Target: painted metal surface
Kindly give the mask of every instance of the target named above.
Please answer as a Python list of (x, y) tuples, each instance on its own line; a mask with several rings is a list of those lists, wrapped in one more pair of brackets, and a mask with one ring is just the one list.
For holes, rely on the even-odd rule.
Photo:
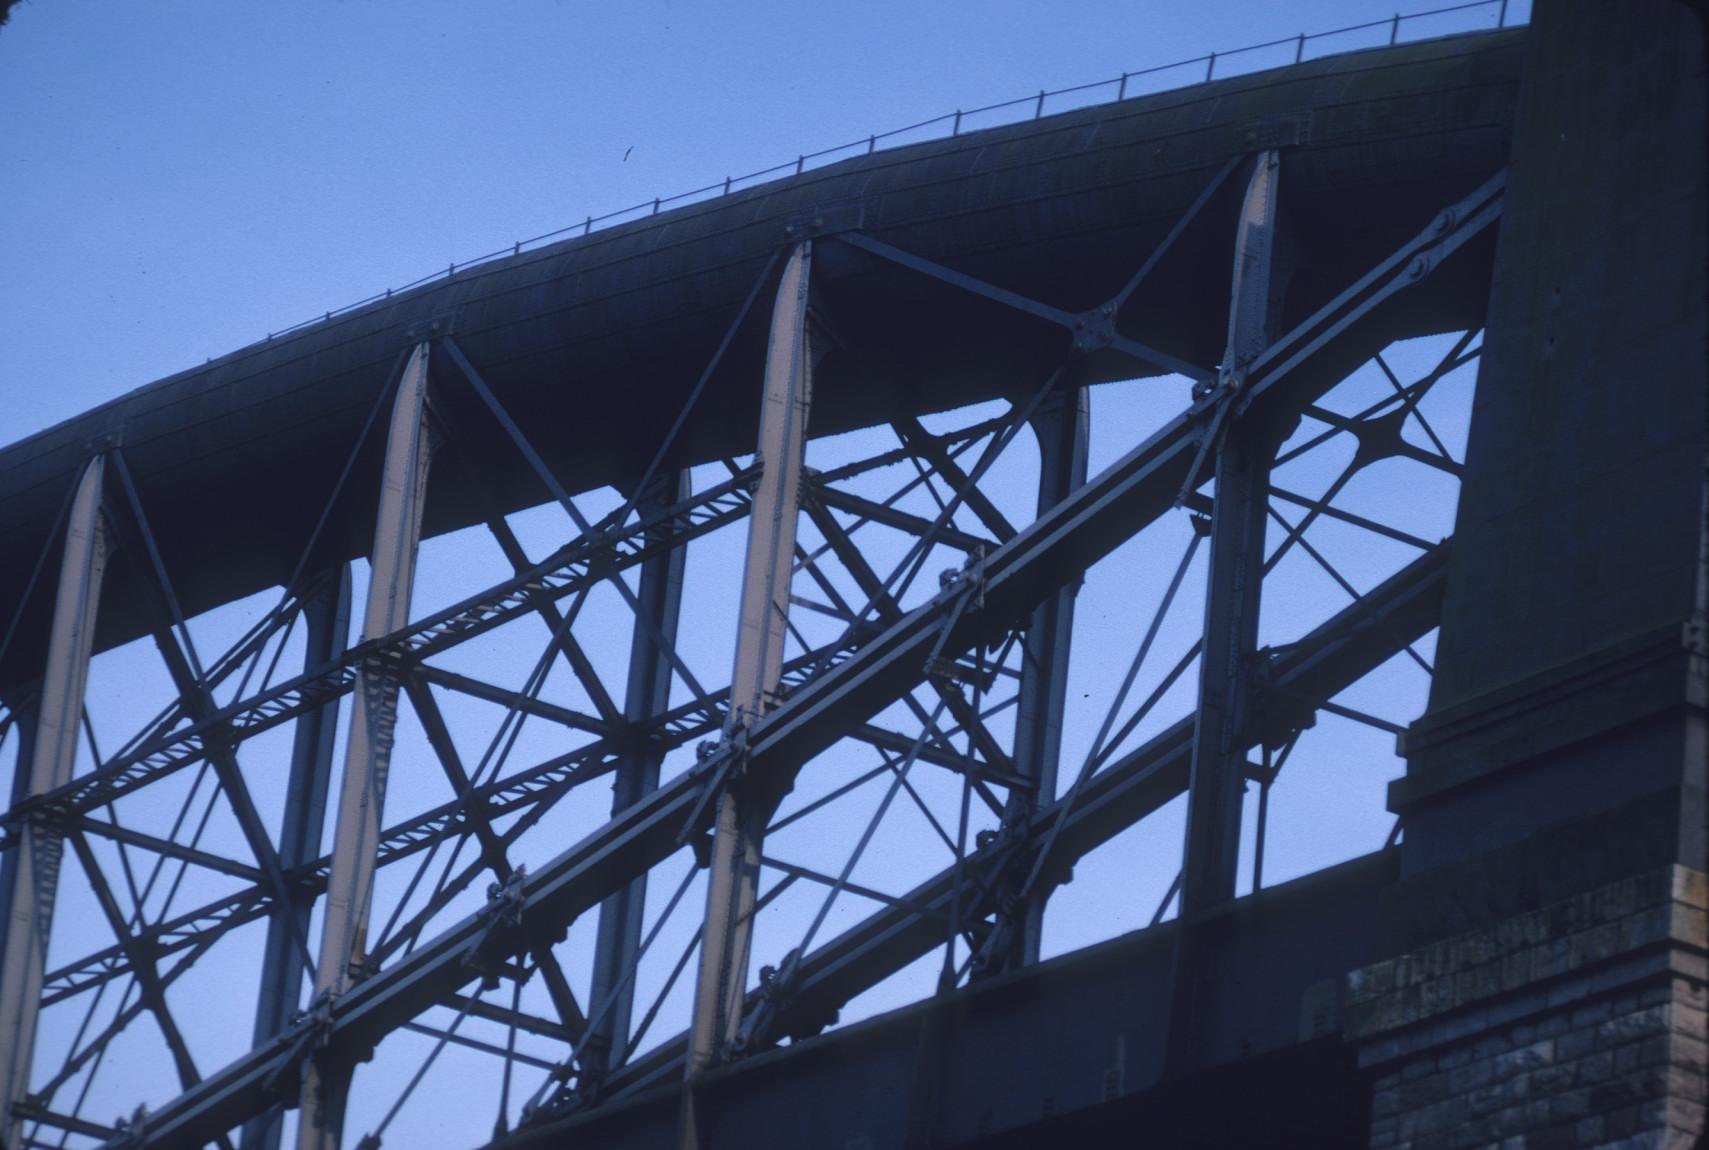
[[(774, 707), (782, 668), (806, 434), (812, 394), (812, 367), (807, 324), (812, 260), (810, 243), (800, 243), (786, 262), (774, 304), (764, 374), (764, 395), (757, 450), (761, 470), (750, 518), (726, 738), (743, 741), (749, 728)], [(687, 1072), (692, 1077), (719, 1059), (741, 1023), (764, 828), (778, 797), (739, 775), (718, 799)]]
[[(85, 464), (71, 505), (52, 617), (51, 640), (43, 673), (34, 747), (28, 765), (30, 794), (44, 794), (70, 780), (76, 763), (89, 661), (110, 544), (102, 503), (107, 457), (98, 453)], [(13, 1106), (23, 1101), (29, 1090), (42, 983), (56, 900), (64, 833), (48, 819), (37, 818), (23, 824), (15, 859), (4, 954), (0, 958), (0, 1144), (18, 1145), (23, 1120), (14, 1118)]]
[[(1071, 584), (1048, 596), (1035, 610), (1026, 630), (1013, 744), (1015, 768), (1033, 781), (1034, 791), (1011, 794), (1004, 821), (1025, 819), (1057, 797), (1059, 764), (1077, 585)], [(1040, 453), (1037, 511), (1042, 516), (1086, 481), (1088, 440), (1090, 433), (1090, 396), (1082, 389), (1067, 394), (1059, 405), (1033, 420)], [(1048, 889), (1038, 888), (1029, 893), (1014, 914), (1013, 937), (1002, 962), (989, 968), (989, 974), (1038, 961)]]
[[(399, 691), (396, 668), (384, 660), (368, 660), (359, 671), (348, 732), (315, 983), (315, 999), (335, 999), (364, 971), (370, 902)], [(427, 406), (429, 351), (425, 343), (416, 347), (400, 380), (391, 411), (361, 638), (366, 641), (387, 634), (407, 624), (433, 441)], [(344, 1092), (350, 1068), (315, 1061), (305, 1077), (298, 1145), (301, 1150), (336, 1150), (340, 1144)]]
[(1278, 220), (1280, 157), (1273, 151), (1257, 155), (1245, 194), (1237, 232), (1227, 345), (1213, 398), (1217, 404), (1220, 441), (1216, 448), (1215, 496), (1210, 534), (1210, 555), (1192, 787), (1188, 815), (1188, 847), (1184, 863), (1181, 904), (1183, 917), (1194, 916), (1234, 896), (1246, 749), (1236, 744), (1251, 704), (1251, 675), (1260, 606), (1270, 459), (1277, 429), (1242, 419), (1249, 365), (1269, 346), (1276, 312), (1273, 276)]
[[(506, 260), (171, 377), (0, 452), (0, 601), (15, 601), (80, 460), (83, 443), (123, 426), (128, 459), (156, 514), (154, 525), (188, 615), (283, 581), (320, 509), (320, 499), (391, 372), (400, 339), (451, 332), (522, 425), (565, 424), (556, 408), (570, 394), (584, 416), (550, 444), (548, 461), (572, 492), (611, 482), (636, 452), (647, 451), (789, 224), (821, 218), (825, 232), (854, 229), (1071, 312), (1106, 300), (1229, 157), (1252, 151), (1254, 135), (1285, 134), (1291, 145), (1290, 185), (1311, 208), (1301, 228), (1325, 236), (1319, 282), (1332, 290), (1504, 162), (1524, 33), (1511, 32), (1410, 45), (1302, 64), (1280, 85), (1265, 73), (875, 154)], [(1049, 324), (989, 324), (990, 311), (909, 285), (907, 276), (824, 249), (815, 273), (852, 345), (821, 365), (815, 433), (835, 433), (904, 411), (919, 413), (1007, 393), (1047, 370), (1057, 345)], [(1127, 333), (1206, 366), (1223, 350), (1224, 238), (1190, 232), (1181, 239), (1187, 272), (1154, 278)], [(743, 341), (718, 373), (676, 462), (700, 462), (751, 449), (762, 345)], [(1471, 281), (1394, 319), (1413, 332), (1476, 324), (1483, 285)], [(117, 587), (98, 628), (97, 651), (141, 633), (152, 618), (143, 604)], [(329, 561), (362, 555), (371, 537), (371, 505), (338, 510), (328, 523)], [(537, 501), (537, 487), (522, 463), (492, 449), (487, 480), (506, 510)], [(470, 492), (442, 490), (423, 523), (428, 535), (481, 521), (489, 506)], [(46, 627), (27, 620), (0, 669), (0, 685), (39, 674)], [(1132, 365), (1089, 359), (1088, 379)]]
[[(1213, 418), (1207, 409), (1185, 412), (986, 557), (980, 569), (978, 619), (964, 612), (969, 598), (959, 580), (920, 608), (883, 627), (837, 664), (807, 679), (748, 728), (739, 761), (734, 744), (719, 748), (697, 767), (672, 778), (518, 884), (514, 899), (490, 906), (415, 947), (329, 1003), (322, 1017), (303, 1021), (271, 1045), (223, 1069), (152, 1116), (139, 1145), (166, 1145), (210, 1136), (272, 1103), (302, 1064), (311, 1042), (328, 1061), (351, 1060), (398, 1026), (410, 1025), (427, 1004), (449, 1000), (476, 975), (465, 961), (472, 949), (513, 954), (558, 938), (564, 923), (593, 908), (640, 872), (680, 850), (682, 833), (702, 833), (710, 826), (722, 780), (740, 760), (744, 787), (776, 793), (789, 789), (800, 765), (914, 686), (927, 655), (962, 653), (996, 626), (1024, 621), (1042, 600), (1170, 508), (1213, 435)], [(1448, 225), (1421, 230), (1256, 358), (1248, 375), (1249, 417), (1280, 423), (1341, 378), (1347, 356), (1368, 357), (1370, 342), (1384, 340), (1384, 306), (1420, 282), (1408, 268), (1448, 260), (1486, 233), (1500, 212), (1502, 180), (1496, 176), (1447, 212)], [(1067, 825), (1066, 814), (1075, 814), (1073, 834), (1110, 833), (1126, 816), (1103, 787), (1094, 787), (1072, 812), (1056, 808), (1040, 816)], [(870, 949), (840, 968), (843, 979), (866, 977), (883, 964)], [(1154, 794), (1157, 776), (1142, 774), (1126, 794)], [(1353, 630), (1351, 643), (1389, 642), (1388, 633)], [(934, 929), (925, 947), (943, 942)], [(808, 1017), (805, 1033), (824, 1024)]]
[[(630, 1037), (635, 989), (632, 970), (638, 956), (644, 917), (647, 876), (640, 876), (601, 904), (590, 987), (590, 1027), (578, 1053), (583, 1078), (596, 1091), (614, 1055), (621, 1056)], [(672, 675), (659, 643), (675, 644), (680, 616), (687, 547), (676, 547), (642, 565), (636, 597), (657, 630), (659, 642), (644, 627), (634, 628), (623, 716), (638, 725), (668, 710)], [(657, 789), (662, 751), (637, 730), (630, 749), (614, 776), (612, 813), (616, 815)], [(652, 503), (657, 507), (671, 507), (689, 496), (689, 476), (679, 472), (660, 483)]]
[(1212, 979), (1204, 967), (1202, 917), (1235, 896), (1249, 742), (1245, 738), (1255, 694), (1257, 633), (1264, 568), (1270, 463), (1281, 434), (1275, 426), (1244, 418), (1249, 365), (1267, 348), (1274, 333), (1281, 282), (1277, 265), (1280, 156), (1271, 150), (1255, 156), (1238, 223), (1226, 346), (1215, 389), (1206, 398), (1215, 405), (1221, 441), (1217, 444), (1200, 678), (1180, 887), (1180, 930), (1176, 935), (1168, 1029), (1168, 1063), (1173, 1074), (1186, 1074), (1199, 1063)]
[[(280, 865), (294, 869), (319, 857), (327, 794), (332, 775), (339, 701), (335, 699), (300, 718), (294, 732), (286, 805), (278, 840)], [(307, 939), (313, 896), (304, 891), (296, 902), (276, 908), (265, 943), (253, 1043), (260, 1046), (288, 1027), (299, 1007), (305, 967), (298, 939)], [(316, 667), (343, 652), (348, 640), (352, 589), (349, 567), (341, 563), (335, 573), (330, 571), (304, 603), (305, 639), (303, 661), (305, 669)], [(242, 1137), (243, 1150), (276, 1150), (280, 1143), (282, 1116), (274, 1112), (245, 1124)]]

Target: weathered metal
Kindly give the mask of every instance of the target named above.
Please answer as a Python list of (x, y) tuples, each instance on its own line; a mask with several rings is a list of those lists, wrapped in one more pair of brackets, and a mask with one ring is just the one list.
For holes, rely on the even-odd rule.
[[(727, 745), (614, 817), (607, 825), (531, 874), (491, 907), (443, 931), (354, 986), (269, 1046), (225, 1068), (154, 1115), (139, 1140), (143, 1146), (204, 1139), (278, 1100), (280, 1084), (303, 1061), (311, 1042), (327, 1064), (350, 1060), (391, 1030), (409, 1022), (424, 1004), (449, 998), (475, 974), (465, 959), (473, 952), (526, 949), (555, 938), (564, 923), (609, 897), (635, 873), (675, 852), (681, 837), (709, 827), (721, 784), (740, 760), (744, 788), (773, 793), (787, 790), (801, 765), (851, 727), (909, 690), (928, 655), (962, 652), (1000, 621), (1020, 622), (1048, 595), (1172, 506), (1215, 431), (1205, 410), (1190, 409), (983, 559), (976, 585), (957, 580), (927, 604), (873, 635), (852, 654), (810, 678), (750, 726), (739, 746)], [(1420, 281), (1410, 268), (1450, 260), (1486, 230), (1499, 215), (1503, 182), (1498, 175), (1445, 212), (1451, 223), (1419, 232), (1257, 357), (1248, 368), (1248, 418), (1282, 420), (1339, 379), (1339, 364), (1380, 335), (1384, 306)], [(977, 587), (978, 610), (965, 611)]]
[[(51, 637), (41, 681), (36, 731), (29, 759), (19, 763), (19, 774), (28, 773), (30, 794), (44, 794), (69, 781), (76, 763), (91, 649), (111, 543), (103, 507), (107, 456), (98, 452), (83, 465), (69, 511), (53, 607)], [(4, 952), (0, 956), (0, 1142), (13, 1147), (21, 1142), (22, 1122), (13, 1109), (28, 1096), (41, 996), (64, 843), (63, 830), (47, 819), (31, 819), (19, 827), (19, 843), (15, 851)]]
[[(1503, 162), (1510, 135), (1522, 32), (1435, 41), (1306, 62), (1279, 84), (1263, 73), (864, 156), (728, 197), (505, 259), (168, 378), (0, 452), (0, 602), (16, 601), (89, 440), (118, 427), (186, 610), (190, 615), (284, 580), (400, 350), (436, 334), (452, 334), (522, 425), (560, 427), (542, 451), (570, 491), (606, 484), (651, 450), (760, 269), (791, 228), (853, 229), (1071, 313), (1108, 300), (1227, 160), (1272, 135), (1290, 139), (1290, 184), (1305, 207), (1296, 223), (1319, 256), (1296, 294), (1302, 314)], [(1056, 326), (1041, 321), (990, 324), (990, 306), (933, 289), (907, 273), (825, 246), (814, 275), (847, 345), (822, 363), (814, 426), (821, 434), (1012, 392), (1044, 376), (1060, 351)], [(1222, 235), (1189, 228), (1174, 259), (1141, 289), (1123, 332), (1198, 365), (1212, 365), (1223, 347)], [(714, 459), (750, 448), (764, 340), (751, 330), (736, 341), (675, 455), (678, 463)], [(1395, 336), (1476, 324), (1484, 284), (1448, 272), (1393, 318)], [(317, 567), (362, 554), (371, 538), (372, 508), (355, 499), (332, 509)], [(529, 469), (495, 449), (483, 464), (483, 481), (504, 509), (537, 503), (543, 494)], [(469, 485), (445, 483), (424, 518), (426, 536), (483, 520), (492, 506)], [(97, 651), (143, 632), (152, 617), (134, 591), (115, 586), (98, 628)], [(45, 626), (30, 618), (6, 654), (0, 685), (33, 679), (45, 645)], [(1082, 382), (1137, 370), (1126, 356), (1085, 359)], [(354, 490), (377, 480), (378, 452), (365, 453), (353, 478)], [(553, 413), (572, 394), (584, 417), (568, 426)], [(929, 308), (933, 324), (911, 322)]]
[[(16, 1072), (10, 1115), (136, 1148), (221, 1141), (242, 1125), (246, 1147), (276, 1147), (284, 1108), (299, 1106), (299, 1145), (334, 1150), (352, 1069), (398, 1030), (506, 1060), (496, 1132), (509, 1130), (512, 1066), (550, 1071), (523, 1114), (523, 1140), (599, 1134), (619, 1144), (670, 1111), (671, 1137), (687, 1146), (739, 1137), (754, 1113), (742, 1095), (823, 1064), (810, 1050), (873, 1051), (859, 1036), (805, 1048), (779, 1076), (772, 1044), (812, 1038), (855, 996), (942, 947), (939, 998), (869, 1071), (883, 1079), (904, 1047), (912, 1063), (869, 1131), (919, 1146), (1032, 1128), (1033, 1083), (978, 1118), (964, 1092), (995, 1089), (990, 1071), (949, 1069), (977, 1031), (1013, 1043), (1038, 1015), (991, 1021), (1040, 986), (1083, 1015), (1098, 996), (1066, 993), (1038, 960), (1046, 899), (1083, 855), (1173, 799), (1188, 798), (1180, 920), (1123, 945), (1154, 975), (1144, 995), (1080, 1029), (1116, 1049), (1054, 1057), (1101, 1073), (1042, 1096), (1090, 1112), (1171, 1078), (1189, 1099), (1211, 1091), (1210, 1065), (1262, 1056), (1352, 1089), (1348, 1058), (1320, 1060), (1323, 977), (1381, 954), (1370, 918), (1288, 891), (1235, 902), (1242, 788), (1320, 712), (1400, 730), (1331, 696), (1400, 652), (1435, 626), (1449, 550), (1346, 509), (1270, 487), (1271, 456), (1303, 414), (1358, 439), (1358, 464), (1399, 456), (1458, 477), (1458, 463), (1399, 437), (1427, 385), (1395, 386), (1381, 417), (1326, 412), (1321, 396), (1393, 339), (1481, 320), (1518, 72), (1516, 37), (1499, 34), (1387, 49), (874, 155), (491, 265), (223, 359), (0, 453), (0, 530), (27, 544), (65, 488), (64, 437), (125, 423), (117, 536), (145, 578), (113, 585), (67, 641), (55, 616), (50, 677), (135, 633), (153, 633), (180, 697), (160, 720), (81, 777), (36, 750), (28, 797), (6, 820), (16, 919), (33, 835), (70, 836), (116, 942), (49, 971), (10, 956), (28, 932), (9, 930), (0, 1022), (129, 978), (138, 992), (29, 1100)], [(1076, 587), (1089, 568), (1184, 503), (1210, 539), (1198, 711), (1109, 762), (1097, 747), (1066, 794), (1056, 780)], [(303, 675), (215, 704), (229, 664), (200, 665), (186, 615), (303, 570), (340, 571), (372, 524), (372, 584), (360, 642), (345, 652), (334, 580), (314, 599)], [(1338, 616), (1275, 653), (1256, 647), (1267, 516), (1296, 544), (1321, 517), (1427, 551), (1366, 595)], [(166, 990), (222, 937), (268, 918), (254, 1051), (204, 1079), (166, 1008)], [(685, 1033), (632, 1057), (672, 982), (637, 1025), (634, 998), (641, 958), (693, 879), (644, 917), (648, 881), (688, 844), (710, 870), (693, 1007)], [(803, 767), (841, 742), (880, 754), (874, 770), (778, 821), (783, 825), (878, 775), (887, 793), (843, 867), (769, 856), (761, 845)], [(731, 687), (708, 691), (675, 650), (688, 543), (751, 512)], [(86, 1060), (145, 1011), (156, 1019), (185, 1093), (120, 1130), (52, 1105)], [(216, 775), (254, 862), (101, 818), (113, 802), (195, 764)], [(1185, 410), (1099, 475), (1086, 478), (1087, 383), (1171, 370), (1196, 383)], [(424, 535), (485, 521), (515, 575), (428, 619), (409, 618), (415, 547)], [(163, 922), (131, 921), (89, 844), (100, 839), (220, 873), (227, 893)], [(891, 800), (907, 789), (956, 860), (900, 896), (851, 876)], [(435, 692), (483, 700), (571, 740), (532, 766), (468, 771)], [(388, 827), (379, 816), (400, 689), (456, 798)], [(552, 634), (520, 691), (429, 660), (511, 621), (533, 616)], [(755, 913), (796, 881), (830, 888), (806, 938), (754, 987), (747, 973)], [(571, 629), (590, 592), (610, 588), (636, 616), (621, 710)], [(285, 821), (276, 843), (258, 817), (236, 757), (246, 739), (297, 722)], [(515, 840), (577, 786), (612, 779), (612, 819), (555, 857), (522, 856)], [(1031, 421), (1039, 441), (1038, 519), (1026, 527), (980, 484), (991, 459)], [(889, 423), (901, 448), (819, 474), (803, 467), (810, 393), (814, 434)], [(935, 519), (838, 485), (894, 462), (950, 490)], [(503, 515), (545, 497), (565, 509), (580, 534), (531, 563)], [(316, 858), (339, 699), (355, 694), (334, 851)], [(552, 951), (571, 922), (599, 908), (586, 1013)], [(956, 772), (963, 822), (941, 828), (908, 779), (916, 761)], [(365, 938), (376, 869), (411, 857), (421, 864), (380, 938)], [(0, 682), (19, 699), (50, 644), (25, 612)], [(918, 416), (972, 399), (1010, 400), (981, 430), (934, 435)], [(1323, 881), (1365, 907), (1395, 875), (1392, 850)], [(866, 520), (910, 537), (909, 559), (886, 578), (852, 534)], [(967, 558), (923, 607), (901, 592), (939, 543)], [(1286, 987), (1282, 1007), (1229, 985), (1277, 946), (1289, 951), (1266, 985)], [(815, 948), (832, 899), (847, 889), (881, 908)], [(268, 501), (268, 530), (205, 531), (225, 501)], [(308, 930), (322, 928), (311, 1012), (297, 1018)], [(591, 524), (571, 494), (605, 483), (623, 507)], [(692, 493), (685, 465), (723, 456), (734, 478)], [(712, 734), (696, 764), (659, 782), (664, 755)], [(559, 660), (586, 693), (585, 704), (540, 692)], [(791, 601), (844, 631), (814, 650)], [(515, 1050), (518, 1031), (563, 1042), (561, 1063)], [(454, 901), (491, 871), (486, 907), (453, 922)], [(557, 1018), (524, 1005), (523, 984), (538, 972)], [(457, 1032), (467, 1018), (509, 1028), (505, 1045)], [(970, 842), (966, 812), (976, 796), (998, 823)], [(421, 1067), (363, 1144), (375, 1145), (426, 1069)], [(1136, 669), (1196, 551), (1193, 544), (1147, 634)], [(454, 842), (436, 885), (415, 886), (440, 845)], [(0, 592), (25, 571), (0, 547)], [(278, 609), (246, 649), (258, 654), (285, 615)], [(97, 546), (64, 568), (99, 574)], [(823, 546), (797, 546), (798, 509)], [(769, 329), (747, 310), (775, 292)], [(1012, 743), (989, 719), (1015, 706)], [(434, 454), (435, 427), (450, 427), (454, 450)], [(983, 711), (994, 681), (1016, 694)], [(1045, 1052), (1014, 1063), (1053, 1074)], [(209, 493), (191, 516), (183, 484)], [(811, 1089), (787, 1112), (811, 1118)], [(1270, 925), (1267, 907), (1307, 916)], [(1156, 690), (1190, 669), (1196, 645)], [(761, 898), (762, 867), (783, 877)]]
[[(304, 716), (295, 727), (285, 809), (278, 837), (280, 864), (292, 870), (319, 858), (327, 795), (332, 773), (339, 700), (333, 700)], [(262, 1045), (289, 1026), (300, 1005), (303, 980), (308, 968), (301, 950), (308, 936), (313, 897), (302, 891), (294, 901), (275, 908), (265, 944), (253, 1043)], [(351, 581), (348, 565), (342, 565), (322, 578), (303, 603), (305, 638), (303, 661), (306, 670), (341, 655), (349, 636)], [(244, 1125), (242, 1144), (244, 1150), (277, 1150), (281, 1139), (280, 1115), (273, 1112)]]
[[(399, 695), (398, 667), (384, 659), (366, 660), (358, 673), (346, 745), (314, 989), (316, 1001), (333, 1001), (367, 972), (369, 915)], [(399, 381), (389, 423), (361, 638), (368, 641), (395, 631), (407, 624), (434, 436), (428, 410), (429, 347), (425, 342), (416, 347)], [(329, 1058), (312, 1060), (304, 1077), (298, 1143), (301, 1150), (337, 1150), (341, 1141), (345, 1096), (352, 1067)]]
[[(720, 1058), (741, 1024), (763, 835), (781, 793), (750, 778), (741, 760), (749, 730), (776, 706), (783, 663), (803, 463), (813, 384), (808, 314), (812, 263), (812, 244), (803, 241), (791, 252), (776, 294), (764, 371), (757, 457), (760, 469), (749, 526), (725, 739), (736, 762), (717, 802), (687, 1073), (691, 1078)], [(685, 1145), (695, 1145), (692, 1113), (685, 1118)]]
[[(577, 1052), (583, 1088), (596, 1093), (614, 1056), (621, 1056), (631, 1034), (634, 992), (632, 969), (638, 960), (648, 879), (642, 875), (601, 904), (590, 986), (590, 1027)], [(672, 673), (658, 643), (639, 625), (633, 631), (624, 713), (627, 721), (637, 724), (631, 745), (614, 772), (612, 814), (619, 813), (657, 788), (663, 749), (651, 742), (641, 725), (668, 711)], [(678, 547), (643, 564), (637, 589), (637, 598), (665, 643), (675, 643), (680, 618), (686, 547)], [(665, 476), (648, 503), (654, 510), (671, 507), (689, 496), (687, 473)]]

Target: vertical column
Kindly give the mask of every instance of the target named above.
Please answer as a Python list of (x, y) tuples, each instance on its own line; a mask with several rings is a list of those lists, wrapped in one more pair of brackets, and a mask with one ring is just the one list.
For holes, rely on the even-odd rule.
[(1196, 956), (1195, 919), (1235, 896), (1246, 755), (1242, 734), (1251, 702), (1248, 674), (1256, 644), (1264, 555), (1268, 473), (1274, 447), (1269, 429), (1247, 425), (1238, 418), (1247, 365), (1268, 344), (1275, 312), (1272, 267), (1276, 236), (1278, 157), (1274, 151), (1258, 154), (1246, 191), (1237, 232), (1227, 350), (1218, 374), (1227, 434), (1218, 448), (1198, 704), (1191, 765), (1173, 996), (1170, 1015), (1168, 1063), (1174, 1073), (1190, 1068), (1204, 986)]
[[(16, 747), (15, 766), (7, 809), (14, 809), (27, 798), (30, 792), (30, 771), (39, 713), (39, 684), (34, 683), (11, 690), (4, 700), (13, 717), (13, 729), (11, 735)], [(4, 952), (11, 917), (17, 862), (20, 852), (10, 851), (0, 855), (0, 955)]]
[[(30, 795), (42, 795), (70, 781), (74, 768), (89, 660), (102, 581), (109, 554), (109, 532), (101, 511), (105, 458), (97, 454), (85, 467), (72, 503), (53, 616), (33, 751), (27, 762)], [(22, 841), (15, 852), (5, 948), (0, 963), (0, 1145), (19, 1146), (21, 1130), (12, 1117), (13, 1107), (27, 1097), (43, 976), (63, 845), (59, 830), (34, 818), (20, 828)]]
[[(1027, 818), (1037, 806), (1051, 802), (1056, 794), (1063, 713), (1067, 686), (1074, 602), (1079, 585), (1070, 583), (1048, 597), (1034, 611), (1025, 634), (1014, 738), (1014, 762), (1017, 772), (1034, 781), (1037, 790), (1030, 796), (1018, 791), (1009, 800), (1005, 823)], [(1082, 387), (1067, 394), (1058, 404), (1032, 420), (1040, 454), (1037, 512), (1042, 516), (1086, 481), (1089, 425), (1089, 393)], [(1027, 898), (1004, 970), (1038, 961), (1044, 909), (1050, 892), (1041, 885)]]
[[(394, 666), (378, 657), (359, 668), (347, 741), (315, 987), (316, 997), (336, 996), (347, 989), (367, 958), (365, 944), (385, 788), (396, 717), (398, 686)], [(428, 344), (417, 346), (399, 382), (389, 429), (371, 560), (370, 582), (360, 640), (365, 642), (401, 628), (407, 622), (432, 446), (427, 418)], [(350, 1068), (311, 1061), (304, 1083), (298, 1144), (301, 1150), (338, 1150)]]
[[(596, 1090), (615, 1053), (620, 1054), (629, 1037), (634, 986), (626, 976), (636, 960), (643, 924), (646, 877), (642, 875), (604, 901), (600, 908), (589, 1007), (597, 1014), (609, 997), (612, 1005), (596, 1018), (582, 1044), (580, 1059), (584, 1087)], [(624, 709), (625, 721), (636, 725), (669, 708), (672, 669), (662, 647), (639, 622), (633, 633)], [(675, 645), (687, 548), (678, 545), (642, 564), (637, 596), (640, 609), (653, 624), (663, 645)], [(620, 812), (657, 788), (662, 751), (638, 737), (617, 770), (613, 788), (613, 814)], [(690, 494), (687, 471), (665, 477), (642, 505), (644, 513), (655, 513), (684, 499)]]
[[(1185, 919), (1234, 896), (1246, 751), (1239, 738), (1250, 702), (1246, 674), (1256, 643), (1263, 560), (1269, 456), (1266, 429), (1245, 426), (1230, 411), (1227, 435), (1218, 451), (1199, 695), (1189, 793), (1188, 827), (1182, 884), (1181, 915)], [(1278, 161), (1274, 151), (1260, 154), (1248, 186), (1239, 225), (1227, 349), (1218, 382), (1229, 391), (1225, 402), (1238, 405), (1247, 365), (1268, 343)]]
[[(278, 851), (281, 868), (287, 871), (318, 858), (340, 705), (337, 697), (297, 719)], [(313, 896), (300, 893), (290, 904), (278, 907), (270, 923), (265, 943), (253, 1043), (258, 1047), (287, 1026), (298, 1005), (305, 964), (297, 939), (307, 938)], [(305, 632), (304, 671), (311, 671), (335, 659), (345, 651), (349, 630), (351, 582), (348, 564), (327, 573), (302, 605)], [(280, 1143), (282, 1116), (276, 1111), (250, 1121), (243, 1127), (242, 1144), (245, 1150), (276, 1150)]]
[[(732, 731), (752, 723), (771, 707), (781, 673), (800, 484), (811, 388), (807, 325), (810, 246), (798, 244), (785, 267), (775, 303), (766, 361), (758, 454), (762, 469), (752, 506), (732, 682), (729, 726)], [(736, 785), (723, 794), (717, 812), (700, 963), (690, 1033), (687, 1071), (690, 1079), (716, 1060), (740, 1026), (763, 833), (777, 799)], [(693, 1122), (685, 1123), (685, 1137), (694, 1138)]]

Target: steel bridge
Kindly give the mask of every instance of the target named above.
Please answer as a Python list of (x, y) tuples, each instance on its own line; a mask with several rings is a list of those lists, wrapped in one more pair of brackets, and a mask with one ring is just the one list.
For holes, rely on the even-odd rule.
[[(1706, 564), (1705, 78), (1700, 24), (1686, 4), (1554, 0), (1523, 27), (1397, 44), (1136, 97), (966, 132), (854, 157), (459, 270), (167, 378), (0, 452), (0, 736), (15, 774), (0, 853), (0, 1146), (333, 1148), (421, 1143), (706, 1147), (1130, 1145), (1368, 1147), (1694, 1145), (1704, 1120)], [(1321, 807), (1291, 806), (1290, 783), (1353, 758), (1368, 781), (1399, 736), (1387, 808), (1334, 821), (1367, 783), (1333, 771)]]

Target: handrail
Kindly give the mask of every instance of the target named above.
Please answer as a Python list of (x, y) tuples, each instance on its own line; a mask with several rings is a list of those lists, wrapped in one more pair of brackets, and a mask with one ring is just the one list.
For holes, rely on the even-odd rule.
[[(237, 350), (247, 350), (424, 285), (524, 251), (578, 232), (582, 235), (658, 213), (665, 208), (700, 197), (719, 198), (771, 177), (802, 174), (810, 163), (843, 153), (872, 154), (881, 143), (946, 124), (950, 125), (949, 137), (959, 135), (966, 119), (1031, 104), (1034, 119), (1042, 118), (1048, 100), (1114, 86), (1115, 95), (1105, 103), (1116, 103), (1130, 98), (1130, 81), (1202, 64), (1205, 75), (1189, 83), (1150, 90), (1147, 95), (1214, 81), (1218, 62), (1245, 54), (1294, 44), (1293, 63), (1303, 63), (1309, 42), (1387, 27), (1389, 46), (1402, 42), (1402, 31), (1408, 21), (1496, 8), (1495, 28), (1507, 27), (1509, 0), (1473, 0), (1463, 3), (1356, 24), (1317, 33), (1298, 35), (1127, 72), (1114, 79), (1093, 81), (943, 114), (843, 144), (798, 154), (796, 159), (669, 196), (655, 198), (562, 227), (465, 260), (452, 262), (445, 268), (273, 332)], [(946, 137), (944, 132), (906, 142), (914, 143)]]

